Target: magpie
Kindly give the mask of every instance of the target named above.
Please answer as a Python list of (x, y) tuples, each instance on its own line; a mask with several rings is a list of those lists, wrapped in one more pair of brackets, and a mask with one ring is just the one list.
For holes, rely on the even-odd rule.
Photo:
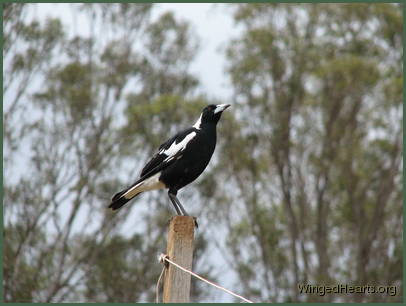
[(215, 149), (216, 143), (216, 126), (224, 110), (231, 105), (228, 104), (221, 104), (217, 105), (209, 105), (204, 108), (199, 118), (193, 126), (180, 132), (162, 144), (160, 146), (157, 153), (151, 158), (143, 168), (139, 177), (131, 186), (119, 192), (114, 195), (109, 206), (112, 210), (116, 210), (120, 208), (132, 199), (143, 192), (158, 189), (168, 189), (168, 195), (178, 215), (188, 215), (177, 197), (177, 192), (182, 188), (195, 180), (204, 170), (208, 164)]

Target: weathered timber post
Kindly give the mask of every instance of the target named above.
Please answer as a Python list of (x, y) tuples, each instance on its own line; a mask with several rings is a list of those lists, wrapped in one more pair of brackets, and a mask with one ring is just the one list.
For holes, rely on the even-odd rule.
[[(194, 239), (194, 218), (189, 216), (176, 216), (171, 219), (169, 227), (167, 247), (167, 254), (170, 260), (189, 270), (192, 270), (193, 245)], [(163, 295), (163, 303), (182, 302), (189, 303), (190, 297), (191, 275), (170, 264), (169, 264), (164, 274)]]

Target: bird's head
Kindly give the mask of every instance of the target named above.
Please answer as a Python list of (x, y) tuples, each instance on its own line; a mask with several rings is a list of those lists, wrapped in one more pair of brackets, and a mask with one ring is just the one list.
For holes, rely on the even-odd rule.
[(223, 111), (231, 105), (227, 104), (222, 104), (214, 105), (213, 104), (206, 106), (203, 110), (201, 115), (201, 119), (200, 119), (203, 124), (206, 123), (212, 123), (216, 124), (220, 119)]

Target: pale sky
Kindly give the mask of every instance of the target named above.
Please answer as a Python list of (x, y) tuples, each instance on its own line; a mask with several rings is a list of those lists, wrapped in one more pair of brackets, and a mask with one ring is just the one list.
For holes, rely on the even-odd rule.
[[(217, 98), (231, 102), (231, 91), (228, 78), (225, 74), (225, 63), (224, 50), (227, 43), (231, 37), (235, 36), (238, 31), (233, 22), (229, 9), (223, 4), (197, 3), (170, 3), (166, 4), (157, 4), (158, 8), (153, 11), (153, 19), (164, 11), (173, 11), (175, 15), (191, 23), (193, 32), (199, 37), (199, 50), (195, 59), (191, 67), (192, 72), (200, 79), (203, 92), (207, 93), (209, 98)], [(32, 12), (31, 17), (40, 19), (44, 19), (48, 16), (60, 17), (71, 33), (76, 35), (80, 30), (80, 34), (85, 35), (88, 33), (88, 26), (85, 17), (74, 14), (74, 10), (71, 10), (70, 4), (62, 3), (41, 3)]]
[(224, 49), (230, 38), (235, 35), (237, 30), (234, 25), (230, 15), (226, 12), (227, 8), (223, 5), (210, 4), (206, 3), (198, 3), (194, 4), (160, 4), (162, 10), (172, 10), (179, 16), (184, 19), (188, 20), (193, 24), (193, 28), (197, 33), (200, 38), (200, 50), (192, 67), (194, 72), (201, 80), (205, 92), (209, 93), (210, 98), (211, 96), (223, 99), (230, 99), (231, 92), (227, 77), (224, 73), (225, 66)]

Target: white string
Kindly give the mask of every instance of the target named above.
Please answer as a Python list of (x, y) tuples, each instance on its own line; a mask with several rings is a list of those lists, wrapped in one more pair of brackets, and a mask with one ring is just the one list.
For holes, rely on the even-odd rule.
[(248, 303), (254, 303), (254, 302), (243, 297), (231, 291), (212, 282), (187, 269), (181, 266), (170, 260), (168, 256), (165, 254), (161, 254), (159, 258), (160, 262), (164, 263), (166, 261), (171, 264), (184, 271), (207, 283), (207, 284), (211, 285), (232, 295), (243, 300), (244, 301)]
[(160, 282), (164, 273), (165, 269), (165, 266), (163, 266), (163, 267), (158, 280), (156, 286), (156, 303), (159, 303), (159, 288)]

